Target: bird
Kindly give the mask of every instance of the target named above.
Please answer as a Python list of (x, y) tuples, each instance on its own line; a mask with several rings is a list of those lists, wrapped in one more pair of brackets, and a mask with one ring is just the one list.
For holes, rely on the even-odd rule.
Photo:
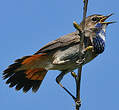
[[(85, 36), (83, 42), (83, 55), (81, 56), (79, 50), (80, 52), (80, 44), (81, 46), (80, 40), (81, 36), (79, 32), (80, 31), (76, 31), (60, 37), (50, 42), (44, 46), (42, 48), (32, 55), (22, 57), (22, 58), (15, 60), (13, 64), (9, 65), (3, 72), (3, 80), (7, 79), (5, 84), (9, 84), (10, 88), (14, 87), (17, 91), (22, 89), (24, 93), (28, 92), (31, 88), (34, 93), (38, 91), (42, 82), (46, 75), (49, 70), (59, 70), (61, 73), (56, 77), (56, 81), (59, 85), (65, 74), (71, 72), (76, 69), (80, 66), (80, 64), (84, 65), (91, 61), (92, 60), (104, 51), (105, 47), (105, 37), (106, 27), (110, 24), (115, 23), (113, 22), (105, 22), (105, 20), (111, 16), (113, 15), (111, 14), (106, 16), (98, 14), (94, 14), (85, 18), (85, 26), (84, 30), (85, 32)], [(83, 21), (79, 24), (80, 27), (81, 32), (83, 28)], [(88, 47), (92, 47), (91, 49)]]

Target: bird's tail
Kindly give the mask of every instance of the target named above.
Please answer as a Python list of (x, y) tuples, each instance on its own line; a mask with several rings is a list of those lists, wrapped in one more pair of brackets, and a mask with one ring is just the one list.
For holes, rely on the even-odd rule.
[[(7, 79), (8, 78), (8, 80), (6, 82), (6, 84), (9, 84), (9, 87), (13, 87), (16, 86), (16, 90), (19, 90), (23, 88), (23, 92), (25, 92), (25, 93), (31, 89), (32, 87), (32, 91), (35, 92), (38, 90), (41, 84), (41, 83), (45, 76), (47, 72), (47, 71), (43, 66), (38, 66), (39, 64), (41, 61), (41, 63), (47, 60), (44, 59), (47, 59), (47, 55), (43, 54), (41, 54), (39, 55), (26, 56), (20, 59), (17, 59), (14, 64), (10, 65), (3, 73), (3, 79)], [(41, 65), (43, 65), (42, 63)], [(37, 65), (38, 67), (37, 69)]]

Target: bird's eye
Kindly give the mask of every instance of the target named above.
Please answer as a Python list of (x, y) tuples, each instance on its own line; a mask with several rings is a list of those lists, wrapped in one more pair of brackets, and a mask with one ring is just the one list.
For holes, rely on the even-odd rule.
[(94, 17), (93, 16), (92, 21), (97, 22), (95, 21), (99, 21), (99, 18), (98, 17)]

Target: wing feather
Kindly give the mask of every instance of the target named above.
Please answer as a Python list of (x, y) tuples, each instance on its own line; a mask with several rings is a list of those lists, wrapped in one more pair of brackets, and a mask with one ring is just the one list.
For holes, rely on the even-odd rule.
[(44, 53), (48, 53), (50, 50), (50, 52), (55, 50), (56, 49), (61, 48), (67, 46), (68, 46), (79, 43), (80, 41), (80, 35), (79, 37), (78, 32), (72, 32), (72, 33), (65, 35), (57, 39), (50, 42), (43, 47), (38, 51), (34, 54)]

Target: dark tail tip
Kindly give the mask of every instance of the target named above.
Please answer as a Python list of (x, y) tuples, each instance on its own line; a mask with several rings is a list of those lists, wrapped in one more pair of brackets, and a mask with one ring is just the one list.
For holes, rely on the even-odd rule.
[(32, 91), (34, 92), (38, 92), (37, 91), (39, 88), (42, 81), (43, 80), (31, 80), (27, 78), (26, 77), (25, 71), (20, 71), (16, 72), (10, 76), (9, 77), (9, 78), (6, 82), (7, 85), (8, 83), (10, 88), (11, 88), (15, 86), (17, 86), (15, 88), (17, 91), (23, 88), (23, 92), (25, 93), (28, 92), (32, 87)]
[(34, 92), (38, 92), (37, 91), (39, 88), (42, 81), (43, 80), (31, 80), (27, 78), (25, 73), (26, 71), (24, 70), (20, 71), (16, 71), (16, 69), (18, 69), (20, 67), (23, 60), (29, 57), (30, 56), (25, 56), (27, 57), (24, 57), (15, 61), (15, 63), (11, 65), (5, 70), (4, 69), (3, 75), (3, 79), (7, 79), (8, 78), (8, 80), (6, 82), (7, 85), (8, 83), (10, 88), (11, 88), (15, 86), (16, 86), (15, 88), (17, 91), (23, 88), (23, 92), (25, 93), (28, 92), (32, 87), (32, 91)]

